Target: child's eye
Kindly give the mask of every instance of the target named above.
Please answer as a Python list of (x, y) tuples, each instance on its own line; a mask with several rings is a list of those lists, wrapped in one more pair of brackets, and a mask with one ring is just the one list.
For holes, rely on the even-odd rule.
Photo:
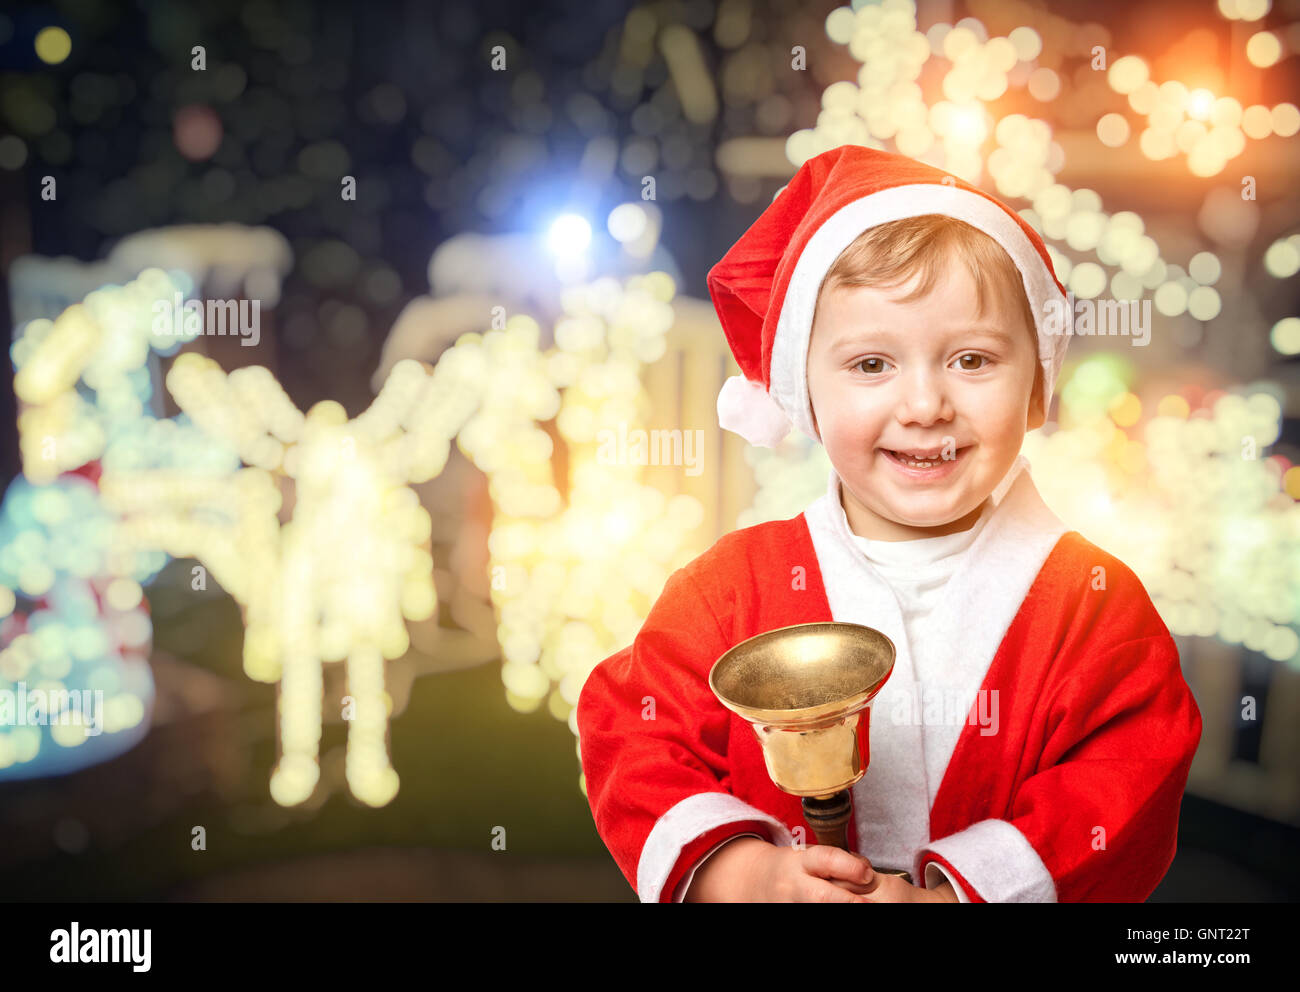
[[(889, 364), (885, 360), (878, 358), (868, 358), (857, 363), (857, 367), (862, 371), (872, 373), (883, 371), (881, 366)], [(870, 363), (876, 363), (876, 367), (872, 368), (863, 368)]]
[(975, 353), (969, 353), (959, 357), (958, 362), (962, 362), (968, 359), (977, 359), (984, 364), (972, 366), (963, 364), (962, 369), (966, 371), (977, 371), (983, 369), (987, 365), (989, 360), (985, 356)]

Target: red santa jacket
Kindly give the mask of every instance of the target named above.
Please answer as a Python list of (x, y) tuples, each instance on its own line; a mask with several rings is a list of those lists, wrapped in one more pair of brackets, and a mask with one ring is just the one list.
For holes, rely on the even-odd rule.
[(870, 708), (870, 764), (854, 790), (849, 845), (879, 865), (906, 868), (927, 888), (949, 878), (962, 901), (1141, 901), (1150, 896), (1174, 857), (1180, 802), (1201, 731), (1201, 715), (1183, 677), (1176, 645), (1138, 578), (1122, 562), (1062, 525), (1041, 500), (1022, 456), (994, 493), (992, 514), (946, 586), (931, 621), (943, 625), (943, 657), (914, 657), (895, 595), (852, 542), (833, 470), (827, 494), (798, 516), (734, 531), (670, 578), (633, 643), (597, 665), (580, 694), (576, 717), (586, 788), (598, 832), (642, 901), (672, 901), (701, 859), (725, 839), (754, 832), (777, 844), (816, 843), (798, 799), (772, 785), (751, 726), (719, 704), (706, 679), (723, 651), (754, 634), (797, 623), (833, 620), (866, 624), (887, 634), (896, 646), (895, 669)]

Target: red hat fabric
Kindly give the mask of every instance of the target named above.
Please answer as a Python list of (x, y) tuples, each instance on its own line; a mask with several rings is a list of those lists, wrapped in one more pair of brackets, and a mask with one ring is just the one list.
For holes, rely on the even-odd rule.
[(813, 424), (806, 377), (806, 361), (816, 300), (822, 281), (837, 258), (863, 231), (895, 220), (928, 214), (943, 214), (963, 221), (993, 237), (1018, 267), (1036, 325), (1043, 376), (1043, 408), (1046, 412), (1072, 331), (1072, 306), (1054, 273), (1043, 240), (1025, 220), (1000, 200), (941, 170), (908, 157), (858, 145), (844, 145), (808, 159), (752, 225), (708, 273), (708, 288), (730, 347), (743, 375), (728, 378), (718, 397), (719, 424), (758, 446), (774, 447), (795, 427), (820, 442)]

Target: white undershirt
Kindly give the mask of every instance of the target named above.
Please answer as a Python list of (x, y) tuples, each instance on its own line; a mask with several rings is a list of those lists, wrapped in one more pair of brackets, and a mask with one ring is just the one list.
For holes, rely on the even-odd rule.
[[(904, 541), (872, 540), (853, 534), (853, 541), (897, 596), (913, 659), (940, 656), (923, 649), (932, 627), (926, 622), (937, 603), (945, 586), (991, 515), (991, 505), (987, 501), (980, 516), (969, 529), (944, 536)], [(924, 678), (931, 673), (917, 671), (917, 678)]]
[[(943, 656), (926, 650), (931, 629), (926, 621), (939, 600), (943, 589), (991, 515), (991, 504), (987, 500), (980, 516), (969, 529), (944, 536), (904, 541), (871, 540), (854, 534), (852, 540), (897, 595), (914, 663), (921, 658)], [(673, 901), (680, 902), (698, 867), (721, 846), (742, 836), (759, 836), (755, 834), (743, 834), (727, 838), (705, 854), (678, 884)], [(961, 902), (969, 901), (957, 883), (936, 863), (927, 866), (927, 888), (933, 888), (942, 877), (951, 882)]]

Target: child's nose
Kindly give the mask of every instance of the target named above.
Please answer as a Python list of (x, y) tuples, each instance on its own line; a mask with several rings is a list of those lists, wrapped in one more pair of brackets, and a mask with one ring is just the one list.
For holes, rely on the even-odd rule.
[(941, 377), (924, 370), (918, 370), (912, 374), (904, 376), (901, 384), (902, 392), (898, 407), (898, 416), (901, 423), (927, 423), (950, 418), (952, 414), (951, 401), (946, 391)]

